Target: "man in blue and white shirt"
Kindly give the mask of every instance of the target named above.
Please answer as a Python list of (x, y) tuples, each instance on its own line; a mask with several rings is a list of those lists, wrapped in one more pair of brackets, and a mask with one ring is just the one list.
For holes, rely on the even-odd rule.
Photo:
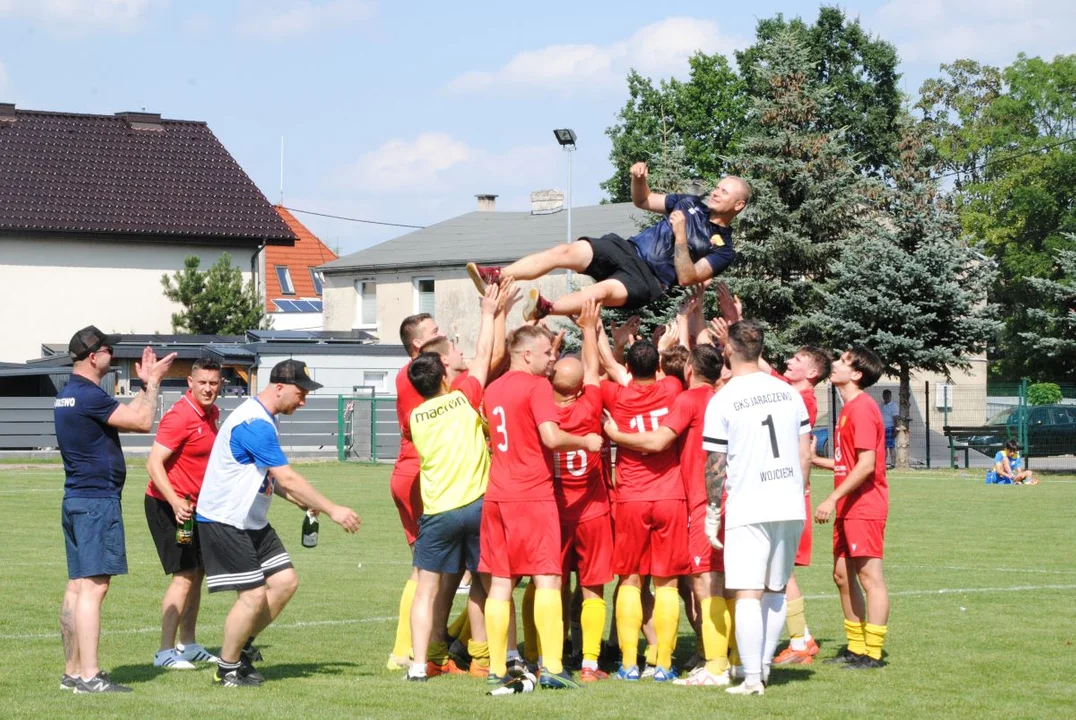
[(251, 663), (260, 658), (251, 641), (279, 614), (295, 592), (298, 580), (289, 555), (266, 517), (273, 493), (302, 508), (324, 513), (351, 534), (357, 531), (361, 522), (357, 514), (349, 508), (331, 503), (289, 465), (280, 445), (277, 414), (289, 415), (304, 405), (307, 394), (323, 387), (311, 378), (304, 362), (286, 359), (271, 370), (268, 387), (233, 411), (221, 428), (213, 446), (197, 507), (196, 517), (209, 592), (236, 590), (239, 598), (226, 618), (219, 665), (213, 682), (228, 687), (260, 685), (263, 679)]

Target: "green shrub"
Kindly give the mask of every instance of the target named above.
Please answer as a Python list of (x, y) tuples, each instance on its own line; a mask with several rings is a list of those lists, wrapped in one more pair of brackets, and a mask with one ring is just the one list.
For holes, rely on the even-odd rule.
[(1063, 397), (1060, 387), (1054, 383), (1037, 383), (1029, 386), (1027, 396), (1028, 404), (1034, 406), (1053, 404), (1060, 403)]

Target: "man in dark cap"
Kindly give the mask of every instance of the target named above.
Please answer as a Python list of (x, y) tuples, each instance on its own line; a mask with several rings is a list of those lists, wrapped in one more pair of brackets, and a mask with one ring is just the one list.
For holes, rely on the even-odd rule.
[(105, 334), (93, 325), (76, 332), (68, 346), (74, 368), (69, 383), (59, 392), (54, 405), (54, 423), (65, 471), (65, 491), (62, 506), (62, 523), (65, 540), (69, 578), (59, 616), (65, 654), (65, 669), (60, 688), (80, 693), (129, 692), (130, 688), (113, 682), (98, 664), (101, 608), (112, 576), (127, 574), (125, 543), (120, 497), (127, 472), (119, 437), (119, 431), (148, 433), (153, 427), (160, 381), (174, 360), (175, 352), (159, 360), (148, 346), (134, 370), (144, 386), (131, 402), (122, 405), (100, 387), (101, 380), (109, 373), (113, 348), (121, 336)]
[(256, 397), (250, 398), (232, 412), (218, 432), (208, 464), (195, 515), (209, 593), (233, 589), (239, 595), (225, 622), (224, 636), (214, 683), (226, 687), (258, 686), (264, 680), (252, 664), (261, 657), (253, 645), (253, 639), (279, 615), (297, 589), (298, 579), (289, 555), (266, 517), (274, 493), (302, 508), (324, 513), (351, 534), (359, 529), (360, 519), (352, 509), (331, 502), (290, 466), (282, 450), (277, 425), (277, 414), (289, 415), (304, 405), (307, 394), (324, 387), (313, 380), (304, 362), (286, 359), (272, 368), (268, 384)]

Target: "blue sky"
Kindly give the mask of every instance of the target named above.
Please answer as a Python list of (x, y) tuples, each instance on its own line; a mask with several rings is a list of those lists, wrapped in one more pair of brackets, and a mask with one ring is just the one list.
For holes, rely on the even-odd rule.
[[(751, 43), (757, 20), (781, 12), (814, 20), (818, 4), (805, 2), (697, 3), (694, 11), (655, 2), (567, 2), (551, 0), (541, 3), (341, 0), (0, 0), (0, 101), (15, 102), (19, 108), (108, 114), (141, 108), (173, 118), (205, 121), (273, 203), (280, 198), (280, 141), (284, 138), (284, 205), (296, 208), (384, 221), (425, 225), (475, 209), (474, 193), (498, 193), (498, 209), (526, 209), (530, 190), (566, 186), (566, 161), (551, 132), (554, 127), (572, 127), (580, 138), (573, 159), (573, 205), (596, 204), (603, 196), (597, 184), (611, 174), (605, 131), (626, 99), (624, 77), (630, 66), (654, 77), (682, 76), (694, 50), (730, 52)], [(1076, 4), (1068, 0), (890, 0), (841, 3), (848, 14), (899, 48), (906, 91), (911, 94), (944, 63), (963, 56), (1004, 66), (1020, 51), (1048, 57), (1075, 51)], [(347, 254), (397, 235), (401, 230), (299, 215), (328, 244)]]

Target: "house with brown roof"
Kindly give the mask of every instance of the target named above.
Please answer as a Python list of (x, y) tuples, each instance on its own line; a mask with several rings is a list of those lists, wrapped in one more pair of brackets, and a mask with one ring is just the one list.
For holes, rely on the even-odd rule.
[(265, 247), (265, 291), (266, 311), (272, 319), (272, 329), (277, 330), (321, 330), (323, 326), (323, 276), (318, 266), (336, 260), (338, 256), (331, 250), (290, 212), (278, 204), (274, 209), (297, 238), (293, 246), (277, 245)]
[(171, 314), (179, 308), (162, 294), (161, 277), (183, 268), (185, 256), (197, 255), (206, 269), (224, 253), (261, 287), (265, 247), (294, 245), (297, 237), (204, 122), (164, 119), (157, 113), (137, 112), (97, 115), (17, 109), (13, 103), (0, 103), (0, 299), (8, 339), (0, 347), (0, 361), (20, 361), (40, 356), (42, 344), (69, 337), (76, 329), (93, 323), (106, 332), (154, 333), (171, 331)]

